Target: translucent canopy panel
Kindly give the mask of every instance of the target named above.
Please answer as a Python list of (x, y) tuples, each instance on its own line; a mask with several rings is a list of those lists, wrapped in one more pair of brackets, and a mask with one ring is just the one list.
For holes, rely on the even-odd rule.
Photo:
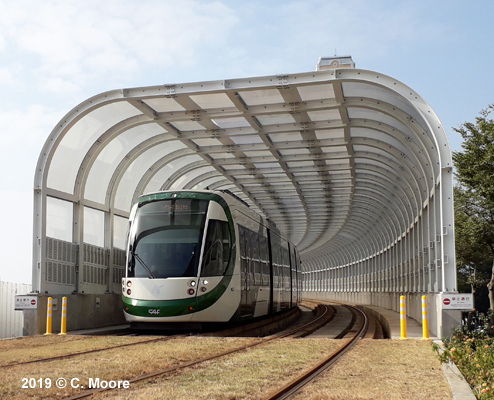
[(118, 216), (114, 216), (113, 227), (113, 247), (119, 249), (125, 249), (126, 241), (126, 236), (129, 223), (127, 218), (120, 217)]
[(162, 165), (161, 169), (153, 174), (146, 186), (144, 193), (149, 193), (158, 191), (167, 188), (165, 184), (170, 181), (178, 181), (174, 177), (178, 174), (182, 174), (182, 178), (186, 180), (190, 168), (189, 174), (193, 173), (198, 170), (194, 167), (199, 163), (205, 164), (203, 160), (199, 155), (186, 155)]
[(135, 160), (126, 168), (121, 177), (116, 191), (114, 207), (119, 210), (130, 210), (134, 193), (141, 178), (145, 173), (147, 171), (161, 159), (186, 148), (184, 144), (178, 141), (166, 141), (166, 142), (155, 144), (147, 149), (141, 148), (142, 152), (136, 156)]
[[(229, 190), (248, 203), (251, 208), (276, 224), (300, 250), (304, 271), (353, 269), (362, 275), (375, 273), (367, 269), (394, 260), (390, 268), (411, 265), (427, 268), (428, 273), (438, 266), (444, 270), (454, 264), (451, 151), (444, 129), (431, 107), (413, 90), (395, 79), (375, 72), (352, 68), (341, 68), (296, 74), (124, 89), (107, 92), (89, 99), (70, 111), (54, 129), (41, 152), (35, 179), (35, 238), (52, 237), (109, 249), (112, 260), (116, 260), (111, 251), (125, 247), (125, 221), (136, 198), (143, 193), (168, 189), (192, 189)], [(35, 252), (35, 263), (43, 265), (44, 248)]]
[(47, 220), (46, 235), (53, 238), (63, 240), (69, 242), (73, 241), (72, 240), (73, 207), (71, 202), (65, 201), (50, 197), (47, 197), (46, 211), (47, 213)]
[(104, 247), (104, 212), (86, 207), (84, 209), (84, 242), (90, 244), (101, 247)]
[(122, 161), (128, 154), (130, 150), (135, 148), (152, 138), (162, 135), (166, 131), (160, 126), (156, 124), (148, 124), (138, 126), (123, 132), (107, 143), (101, 150), (90, 169), (85, 186), (85, 192), (84, 197), (89, 200), (100, 203), (105, 203), (106, 190), (102, 190), (102, 188), (107, 188), (110, 184), (114, 172)]
[(47, 183), (48, 187), (69, 193), (73, 193), (76, 178), (84, 158), (89, 150), (98, 139), (108, 130), (123, 120), (127, 119), (139, 114), (138, 110), (127, 102), (117, 102), (102, 106), (83, 116), (74, 123), (74, 124), (60, 140), (57, 147), (58, 151), (53, 154), (53, 157), (47, 178)]

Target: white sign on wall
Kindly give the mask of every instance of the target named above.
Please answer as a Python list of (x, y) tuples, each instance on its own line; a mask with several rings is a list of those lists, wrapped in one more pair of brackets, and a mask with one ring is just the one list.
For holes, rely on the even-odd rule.
[(474, 302), (473, 295), (469, 293), (461, 293), (457, 294), (441, 294), (442, 309), (468, 310), (472, 310), (474, 307)]
[(38, 304), (37, 300), (37, 296), (21, 295), (16, 295), (15, 298), (15, 310), (33, 309), (37, 309)]

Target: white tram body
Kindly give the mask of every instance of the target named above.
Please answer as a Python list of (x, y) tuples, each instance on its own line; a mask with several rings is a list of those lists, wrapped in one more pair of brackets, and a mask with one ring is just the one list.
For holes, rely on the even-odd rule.
[(229, 193), (218, 191), (182, 191), (165, 191), (141, 196), (133, 207), (129, 221), (129, 231), (127, 243), (126, 277), (122, 279), (122, 291), (125, 319), (132, 323), (189, 323), (236, 322), (271, 314), (296, 306), (299, 300), (300, 286), (300, 260), (295, 248), (279, 232), (276, 228), (250, 209), (240, 200)]

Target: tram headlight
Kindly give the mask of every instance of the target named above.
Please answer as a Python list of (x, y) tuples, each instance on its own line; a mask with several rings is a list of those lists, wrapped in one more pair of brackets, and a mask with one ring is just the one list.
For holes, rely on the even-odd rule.
[(130, 281), (127, 281), (127, 287), (129, 287), (129, 289), (132, 285), (132, 281), (128, 280)]
[(193, 280), (189, 282), (189, 284), (191, 287), (195, 287), (197, 283), (195, 280)]
[(208, 280), (203, 280), (203, 283), (202, 281), (203, 285), (207, 285), (209, 283)]

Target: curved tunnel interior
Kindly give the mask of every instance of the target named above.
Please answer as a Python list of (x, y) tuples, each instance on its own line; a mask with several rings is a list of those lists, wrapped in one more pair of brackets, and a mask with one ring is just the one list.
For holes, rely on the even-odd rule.
[(347, 66), (344, 61), (335, 59), (336, 65), (305, 73), (114, 90), (94, 96), (71, 110), (52, 131), (40, 155), (35, 178), (35, 199), (33, 288), (42, 292), (118, 293), (123, 272), (125, 235), (131, 204), (143, 193), (169, 189), (228, 189), (249, 204), (251, 208), (272, 221), (291, 239), (301, 253), (305, 292), (352, 293), (365, 294), (371, 304), (373, 294), (456, 291), (452, 193), (453, 180), (451, 152), (446, 134), (438, 118), (427, 102), (406, 85), (388, 76)]

